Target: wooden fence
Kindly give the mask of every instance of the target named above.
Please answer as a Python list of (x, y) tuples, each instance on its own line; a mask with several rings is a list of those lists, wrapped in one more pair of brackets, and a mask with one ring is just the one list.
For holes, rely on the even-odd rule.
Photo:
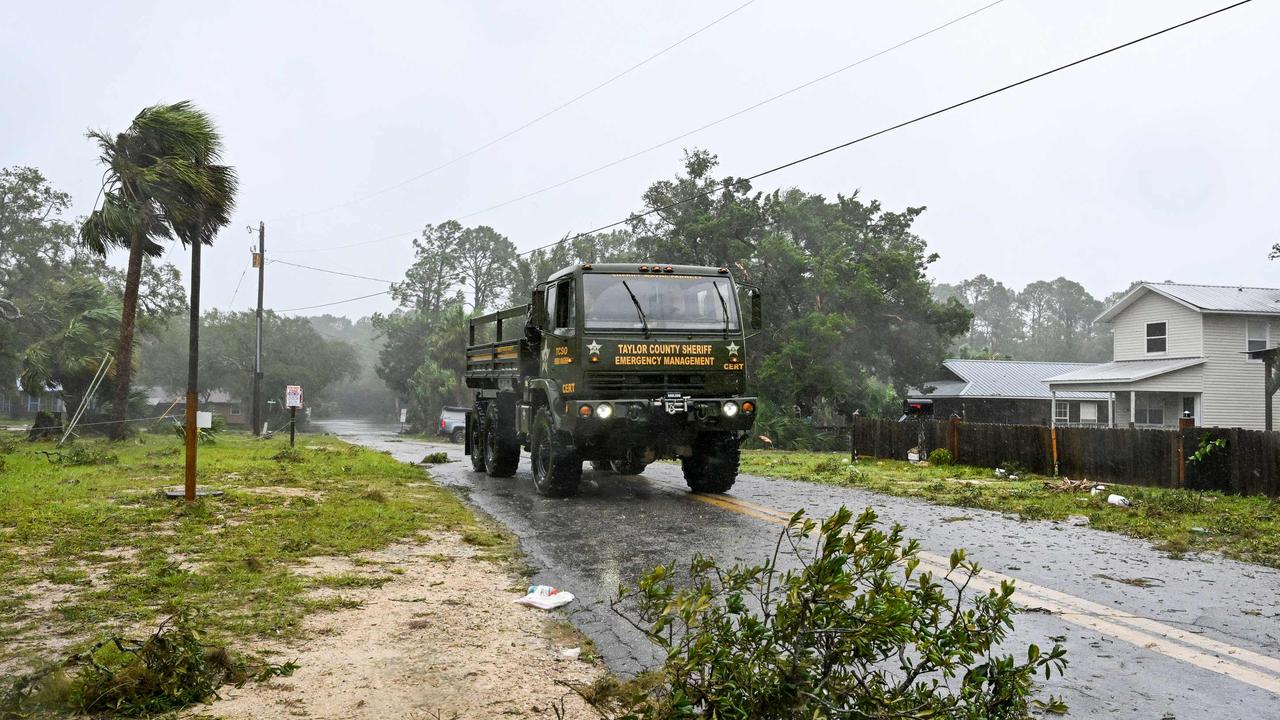
[[(905, 460), (910, 449), (918, 447), (925, 454), (938, 447), (949, 450), (957, 463), (993, 468), (1015, 463), (1037, 474), (1053, 474), (1056, 460), (1057, 474), (1096, 481), (1160, 487), (1214, 490), (1238, 494), (1280, 496), (1280, 433), (1227, 428), (1197, 428), (1181, 430), (1063, 427), (1053, 429), (1043, 426), (967, 423), (959, 421), (915, 420), (900, 422), (894, 420), (857, 417), (849, 428), (854, 455)], [(1205, 439), (1224, 439), (1226, 444), (1198, 462), (1190, 460)]]

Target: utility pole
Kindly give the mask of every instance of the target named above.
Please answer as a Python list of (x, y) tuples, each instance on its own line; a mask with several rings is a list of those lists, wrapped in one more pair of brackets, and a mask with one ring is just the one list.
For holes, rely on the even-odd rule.
[(185, 470), (184, 499), (189, 503), (196, 499), (196, 470), (198, 439), (197, 421), (198, 399), (198, 367), (200, 308), (201, 256), (202, 237), (198, 233), (191, 245), (191, 289), (189, 331), (189, 360), (186, 396), (185, 429)]
[(265, 265), (265, 223), (259, 222), (259, 240), (257, 250), (254, 254), (254, 263), (258, 270), (258, 280), (256, 322), (256, 342), (254, 375), (252, 393), (252, 412), (253, 432), (255, 436), (261, 435), (264, 420), (262, 408), (261, 384), (263, 379), (262, 364), (262, 332)]

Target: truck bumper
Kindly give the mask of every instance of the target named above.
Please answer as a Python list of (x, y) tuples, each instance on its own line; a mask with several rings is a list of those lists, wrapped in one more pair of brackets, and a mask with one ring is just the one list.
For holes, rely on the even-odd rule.
[(664, 397), (655, 399), (649, 398), (594, 400), (575, 399), (567, 403), (568, 415), (565, 419), (576, 434), (638, 433), (672, 431), (719, 431), (742, 432), (752, 428), (758, 409), (758, 400), (754, 397), (693, 398)]

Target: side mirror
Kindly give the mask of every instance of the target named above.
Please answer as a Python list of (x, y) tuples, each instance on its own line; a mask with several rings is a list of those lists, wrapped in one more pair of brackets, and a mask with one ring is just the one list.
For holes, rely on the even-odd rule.
[(544, 287), (533, 291), (531, 300), (530, 319), (531, 325), (539, 329), (545, 329), (547, 322), (547, 318), (545, 297), (546, 291)]

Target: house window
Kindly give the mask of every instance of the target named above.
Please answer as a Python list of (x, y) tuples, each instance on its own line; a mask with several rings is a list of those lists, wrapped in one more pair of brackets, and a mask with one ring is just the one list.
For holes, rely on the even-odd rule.
[(1136, 399), (1134, 416), (1136, 424), (1143, 425), (1164, 425), (1164, 410), (1162, 398), (1150, 394), (1140, 393)]
[(242, 413), (241, 407), (238, 403), (230, 406), (230, 416), (240, 416)]
[(1146, 323), (1146, 353), (1164, 353), (1167, 349), (1167, 322)]
[(1079, 404), (1080, 418), (1080, 423), (1085, 424), (1096, 424), (1098, 420), (1097, 404), (1090, 402), (1083, 402)]
[[(1252, 352), (1266, 349), (1269, 345), (1269, 321), (1261, 320), (1246, 320), (1246, 350)], [(1261, 358), (1255, 361), (1260, 362)]]
[(1069, 423), (1070, 413), (1070, 404), (1066, 401), (1057, 401), (1055, 405), (1055, 423)]
[(28, 395), (26, 406), (28, 412), (40, 412), (42, 409), (42, 399), (38, 396), (34, 396)]

